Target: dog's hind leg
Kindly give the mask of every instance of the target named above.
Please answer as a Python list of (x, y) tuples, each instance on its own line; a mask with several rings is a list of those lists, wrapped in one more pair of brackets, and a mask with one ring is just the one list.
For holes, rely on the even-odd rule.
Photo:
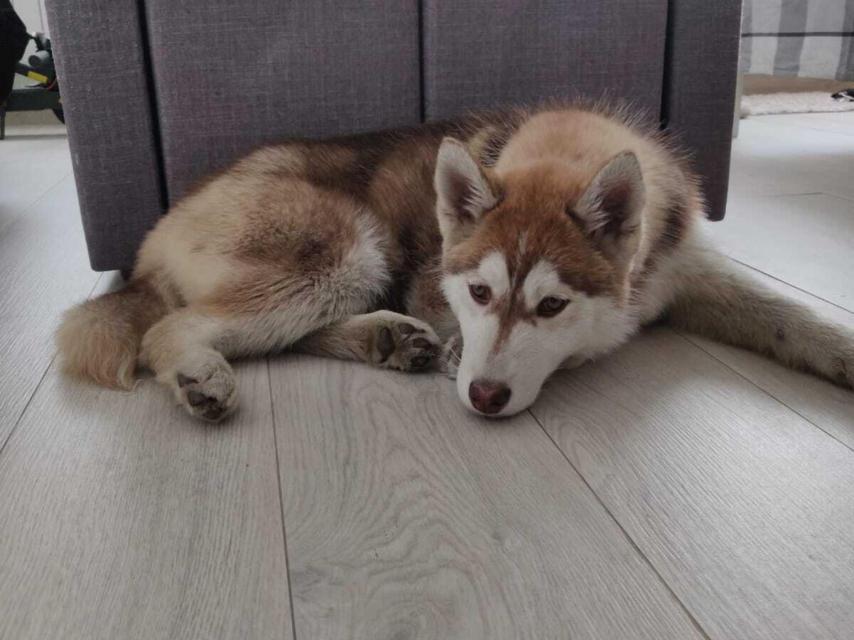
[(299, 352), (345, 359), (363, 361), (378, 367), (395, 369), (403, 371), (421, 371), (434, 367), (441, 353), (441, 342), (431, 327), (418, 319), (390, 311), (381, 310), (370, 313), (352, 316), (340, 322), (332, 324), (310, 334), (296, 343), (293, 348)]
[(303, 273), (282, 274), (274, 269), (262, 274), (249, 274), (204, 299), (171, 313), (152, 326), (143, 337), (139, 363), (151, 369), (159, 381), (172, 391), (178, 401), (194, 416), (213, 421), (221, 419), (236, 407), (237, 399), (234, 374), (226, 359), (267, 354), (286, 349), (310, 333), (367, 311), (381, 292), (382, 283), (364, 278), (357, 282), (341, 277), (310, 278)]
[(326, 313), (317, 306), (318, 313), (309, 313), (292, 305), (285, 306), (280, 309), (260, 312), (224, 313), (215, 307), (195, 305), (171, 313), (154, 325), (144, 336), (139, 362), (153, 371), (157, 380), (171, 390), (177, 400), (191, 415), (216, 422), (237, 408), (237, 397), (234, 373), (227, 359), (269, 354), (285, 349), (310, 332), (324, 326)]
[(223, 315), (213, 308), (194, 306), (171, 313), (152, 327), (143, 338), (140, 363), (154, 371), (158, 381), (171, 390), (177, 400), (191, 415), (213, 421), (223, 418), (237, 407), (237, 396), (234, 372), (226, 359), (271, 353), (288, 347), (306, 353), (364, 361), (379, 367), (408, 371), (419, 371), (431, 368), (441, 352), (440, 340), (428, 324), (416, 319), (389, 311), (352, 315), (324, 326), (323, 314), (299, 313), (293, 306), (274, 311)]
[(169, 314), (149, 329), (143, 338), (139, 362), (153, 371), (158, 381), (170, 389), (178, 401), (194, 416), (213, 421), (220, 420), (237, 406), (237, 396), (234, 374), (222, 351), (217, 348), (227, 332), (228, 320), (195, 308), (189, 307)]
[(673, 277), (676, 294), (668, 309), (669, 320), (676, 328), (763, 353), (792, 368), (809, 371), (844, 387), (854, 388), (854, 332), (849, 328), (835, 326), (824, 321), (807, 308), (780, 296), (756, 282), (741, 269), (713, 251), (700, 246), (693, 249), (690, 263), (684, 264)]

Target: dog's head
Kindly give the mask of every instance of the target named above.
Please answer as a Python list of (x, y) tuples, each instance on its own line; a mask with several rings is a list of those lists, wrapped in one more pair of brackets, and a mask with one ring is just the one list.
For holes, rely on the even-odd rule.
[(480, 166), (461, 142), (446, 137), (438, 152), (435, 177), (438, 219), (443, 241), (442, 289), (460, 325), (463, 338), (463, 352), (457, 376), (458, 393), (466, 407), (490, 416), (512, 415), (532, 405), (547, 377), (568, 359), (587, 359), (624, 341), (632, 325), (627, 307), (629, 269), (638, 246), (645, 189), (638, 160), (632, 152), (622, 152), (592, 172), (587, 168), (552, 162), (535, 163), (498, 174)]

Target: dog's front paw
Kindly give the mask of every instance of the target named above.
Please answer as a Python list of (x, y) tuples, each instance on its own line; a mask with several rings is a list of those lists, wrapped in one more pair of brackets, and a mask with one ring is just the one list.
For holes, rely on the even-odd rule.
[(378, 366), (411, 372), (426, 370), (434, 366), (441, 351), (440, 340), (431, 327), (420, 320), (399, 314), (389, 312), (379, 319), (374, 329), (371, 347), (371, 361)]
[(177, 385), (176, 394), (180, 402), (192, 416), (214, 422), (221, 420), (235, 409), (237, 405), (237, 394), (234, 374), (230, 366), (225, 361), (211, 363), (186, 371), (181, 371), (177, 373), (175, 381)]

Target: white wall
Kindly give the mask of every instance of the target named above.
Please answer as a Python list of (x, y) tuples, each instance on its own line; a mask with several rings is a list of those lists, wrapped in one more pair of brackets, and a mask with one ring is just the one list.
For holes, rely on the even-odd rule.
[(15, 10), (24, 22), (29, 31), (45, 31), (44, 26), (45, 25), (43, 0), (12, 0), (12, 4)]

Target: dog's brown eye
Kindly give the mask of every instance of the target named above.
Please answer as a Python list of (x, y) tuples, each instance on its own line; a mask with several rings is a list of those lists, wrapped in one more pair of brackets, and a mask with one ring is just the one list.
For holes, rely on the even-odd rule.
[(552, 317), (558, 314), (566, 307), (570, 300), (549, 296), (541, 300), (537, 307), (537, 315), (544, 317)]
[(489, 287), (485, 285), (473, 284), (468, 287), (473, 299), (480, 304), (486, 304), (490, 301), (491, 295), (491, 291)]

